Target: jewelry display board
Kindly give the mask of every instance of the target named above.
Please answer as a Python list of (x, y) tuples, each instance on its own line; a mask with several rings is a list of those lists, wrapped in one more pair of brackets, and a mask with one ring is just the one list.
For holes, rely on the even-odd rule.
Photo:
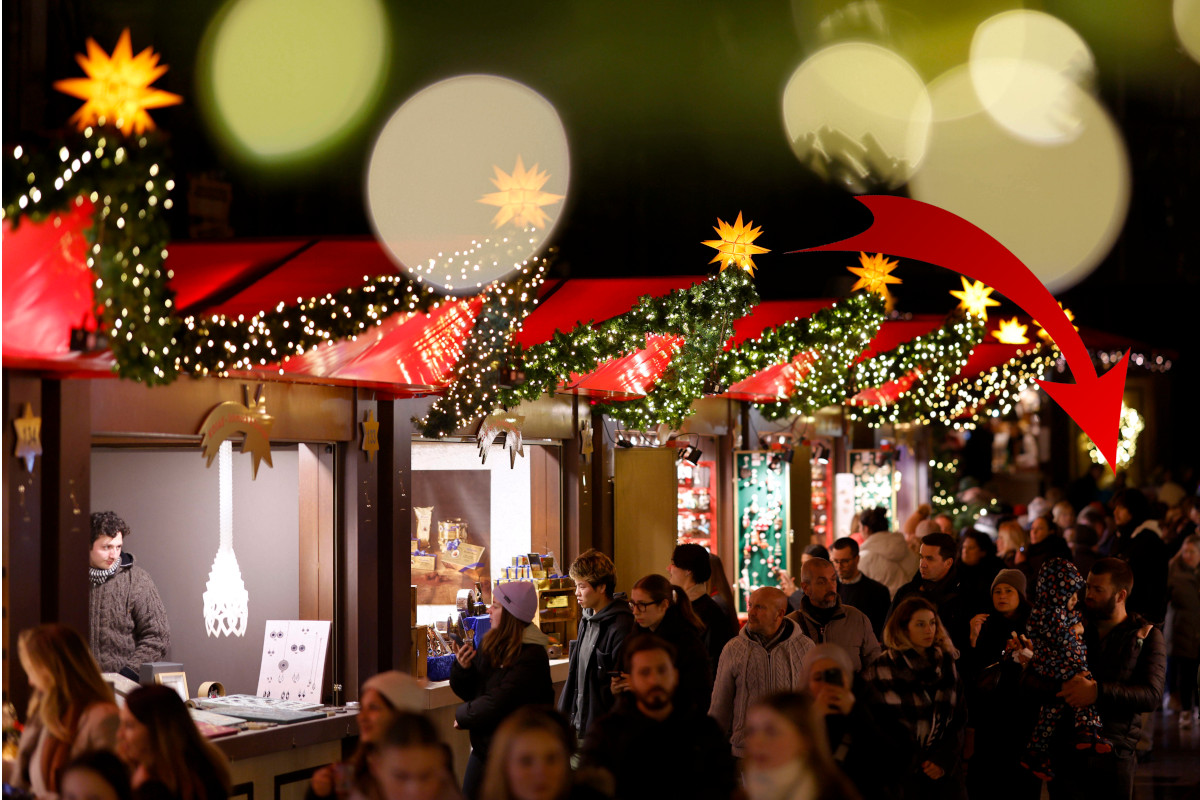
[(736, 593), (738, 613), (747, 612), (746, 600), (749, 594), (761, 587), (778, 585), (776, 574), (780, 568), (790, 573), (790, 467), (780, 451), (735, 451), (735, 526), (736, 534), (735, 553), (740, 555)]
[(302, 703), (320, 702), (331, 622), (327, 621), (303, 620), (267, 620), (265, 627), (262, 661), (256, 694), (261, 698)]

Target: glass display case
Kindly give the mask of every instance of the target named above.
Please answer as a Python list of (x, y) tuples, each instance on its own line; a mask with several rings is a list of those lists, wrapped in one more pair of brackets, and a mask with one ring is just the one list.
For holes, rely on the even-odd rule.
[[(713, 553), (717, 547), (717, 463), (715, 459), (701, 459), (694, 463), (686, 458), (687, 448), (683, 448), (676, 466), (677, 488), (677, 544), (692, 543), (701, 545)], [(715, 453), (715, 446), (710, 452)]]
[(764, 586), (776, 586), (778, 569), (791, 572), (790, 551), (792, 529), (790, 515), (790, 466), (781, 451), (736, 451), (735, 456), (735, 528), (736, 532), (735, 555), (739, 563), (735, 592), (738, 613), (746, 612), (746, 600), (750, 593)]
[(828, 547), (836, 537), (832, 536), (833, 528), (833, 512), (834, 490), (833, 468), (830, 456), (832, 449), (832, 443), (817, 439), (812, 444), (810, 465), (811, 469), (811, 519), (812, 541)]

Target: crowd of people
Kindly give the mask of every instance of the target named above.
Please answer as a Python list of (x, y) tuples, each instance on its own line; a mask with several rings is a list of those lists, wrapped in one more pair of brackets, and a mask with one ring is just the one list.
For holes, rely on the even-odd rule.
[[(1037, 499), (1023, 517), (1000, 518), (994, 528), (954, 530), (952, 521), (922, 508), (895, 531), (881, 508), (861, 512), (853, 535), (806, 551), (796, 579), (780, 571), (778, 587), (761, 587), (745, 597), (746, 619), (741, 627), (719, 560), (697, 545), (678, 545), (664, 574), (641, 575), (620, 594), (613, 561), (598, 550), (584, 552), (569, 566), (582, 614), (565, 684), (556, 701), (544, 636), (535, 624), (537, 592), (529, 581), (497, 584), (490, 605), (491, 626), (477, 648), (466, 642), (457, 650), (449, 684), (461, 700), (453, 723), (470, 737), (471, 751), (460, 786), (451, 750), (425, 716), (422, 685), (402, 672), (384, 672), (362, 685), (358, 749), (350, 759), (314, 772), (309, 798), (580, 800), (669, 796), (758, 800), (964, 798), (1040, 798), (1045, 784), (1051, 798), (1130, 798), (1138, 756), (1148, 747), (1147, 714), (1162, 708), (1165, 691), (1181, 731), (1196, 725), (1200, 630), (1200, 504), (1185, 496), (1169, 511), (1136, 490), (1076, 510), (1064, 499)], [(84, 637), (53, 623), (21, 633), (18, 654), (34, 693), (16, 761), (6, 764), (5, 782), (39, 797), (223, 800), (231, 789), (228, 762), (197, 730), (178, 695), (162, 686), (138, 689), (119, 710)]]

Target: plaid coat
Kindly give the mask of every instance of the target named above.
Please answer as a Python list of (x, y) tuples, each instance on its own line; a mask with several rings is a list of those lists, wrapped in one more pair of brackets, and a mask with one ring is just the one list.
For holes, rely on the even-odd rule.
[(879, 657), (864, 670), (863, 677), (869, 688), (878, 716), (909, 735), (915, 745), (916, 755), (914, 766), (918, 767), (923, 760), (930, 760), (950, 774), (957, 767), (962, 747), (965, 727), (965, 709), (963, 687), (953, 657), (934, 646), (924, 658), (914, 650), (885, 649)]

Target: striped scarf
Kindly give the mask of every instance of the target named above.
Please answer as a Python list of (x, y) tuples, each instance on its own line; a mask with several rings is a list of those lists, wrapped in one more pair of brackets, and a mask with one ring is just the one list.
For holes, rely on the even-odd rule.
[(104, 570), (89, 567), (89, 574), (92, 586), (99, 586), (103, 584), (114, 575), (121, 568), (121, 559), (119, 559), (109, 568)]
[(922, 749), (928, 749), (944, 735), (953, 717), (957, 702), (958, 678), (953, 658), (934, 646), (927, 656), (912, 650), (899, 651), (887, 648), (867, 669), (866, 676), (879, 698), (897, 714), (915, 733), (917, 742)]

